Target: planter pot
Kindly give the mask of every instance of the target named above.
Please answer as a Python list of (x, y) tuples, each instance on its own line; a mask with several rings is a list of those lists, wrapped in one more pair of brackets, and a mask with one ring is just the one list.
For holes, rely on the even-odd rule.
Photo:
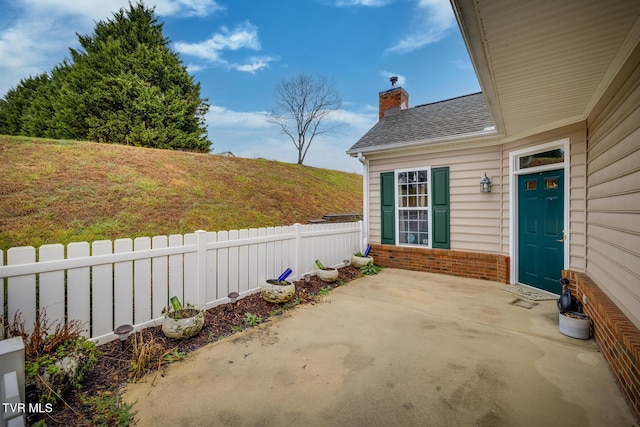
[(366, 265), (370, 262), (373, 263), (373, 257), (370, 256), (366, 257), (359, 256), (353, 255), (351, 259), (351, 264), (357, 268), (360, 268)]
[(562, 334), (579, 339), (590, 339), (590, 333), (591, 319), (584, 314), (570, 311), (564, 311), (559, 313), (559, 330)]
[(197, 310), (197, 314), (191, 317), (176, 319), (172, 318), (167, 315), (163, 318), (162, 330), (166, 337), (176, 339), (182, 339), (194, 336), (200, 332), (204, 325), (205, 314), (205, 310)]
[(335, 282), (339, 276), (339, 272), (336, 268), (332, 268), (330, 269), (317, 270), (317, 274), (318, 278), (324, 282)]
[(279, 282), (275, 279), (269, 279), (262, 283), (261, 288), (261, 296), (267, 301), (273, 303), (282, 303), (290, 301), (293, 297), (295, 292), (295, 285), (291, 282), (285, 281)]

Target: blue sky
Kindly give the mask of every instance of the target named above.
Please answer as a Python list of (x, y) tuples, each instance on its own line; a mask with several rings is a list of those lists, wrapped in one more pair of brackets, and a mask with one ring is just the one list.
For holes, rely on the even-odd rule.
[[(410, 107), (479, 91), (479, 86), (448, 0), (146, 0), (146, 6), (154, 6), (158, 19), (164, 23), (164, 35), (171, 40), (171, 46), (201, 85), (201, 94), (212, 105), (206, 119), (214, 153), (230, 151), (239, 156), (297, 162), (297, 152), (291, 140), (265, 120), (274, 103), (273, 92), (278, 82), (301, 74), (325, 76), (331, 80), (342, 97), (343, 107), (330, 119), (342, 124), (338, 133), (314, 140), (304, 164), (353, 172), (361, 172), (361, 164), (344, 153), (377, 121), (378, 92), (390, 88), (389, 76), (399, 75), (399, 83), (409, 94)], [(65, 58), (69, 58), (68, 47), (78, 47), (76, 34), (91, 34), (96, 21), (112, 17), (112, 12), (129, 5), (127, 0), (14, 0), (0, 3), (0, 97), (19, 83), (21, 78), (50, 70)]]

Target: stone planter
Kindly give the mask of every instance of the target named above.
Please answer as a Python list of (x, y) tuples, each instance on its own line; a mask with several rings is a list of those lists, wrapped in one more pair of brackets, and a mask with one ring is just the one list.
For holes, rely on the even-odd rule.
[(354, 267), (359, 268), (360, 268), (366, 265), (370, 262), (373, 263), (373, 257), (370, 256), (366, 257), (353, 255), (351, 259), (351, 262)]
[[(204, 325), (205, 314), (205, 310), (193, 309), (197, 313), (194, 316), (182, 318), (173, 318), (166, 314), (163, 320), (162, 327), (163, 332), (167, 337), (175, 339), (182, 339), (194, 336), (200, 332)], [(184, 309), (188, 311), (192, 309)]]
[(337, 279), (339, 275), (339, 271), (334, 268), (331, 268), (327, 269), (317, 270), (317, 274), (318, 278), (324, 282), (335, 282)]
[(570, 311), (563, 311), (559, 313), (559, 331), (563, 334), (570, 337), (584, 340), (589, 339), (591, 335), (590, 331), (591, 319), (584, 314)]
[(290, 301), (293, 297), (295, 292), (295, 286), (292, 282), (284, 281), (279, 282), (275, 279), (269, 279), (262, 283), (261, 288), (261, 294), (262, 298), (271, 303), (282, 303)]

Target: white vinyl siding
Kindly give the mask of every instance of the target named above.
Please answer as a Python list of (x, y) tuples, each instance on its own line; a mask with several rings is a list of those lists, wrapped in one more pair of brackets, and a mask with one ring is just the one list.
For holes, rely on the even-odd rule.
[(636, 326), (640, 328), (640, 65), (640, 48), (636, 48), (635, 57), (621, 73), (621, 78), (613, 84), (601, 103), (596, 106), (587, 119), (588, 126), (586, 191), (587, 207), (586, 232), (586, 272), (631, 320)]
[[(501, 234), (508, 232), (501, 227), (500, 215), (501, 197), (500, 190), (502, 182), (499, 172), (500, 147), (494, 146), (446, 152), (417, 152), (409, 154), (382, 158), (378, 155), (369, 157), (369, 175), (370, 197), (369, 201), (370, 239), (371, 243), (380, 243), (380, 173), (397, 170), (411, 170), (423, 168), (426, 163), (431, 167), (449, 166), (450, 200), (450, 227), (451, 249), (481, 252), (500, 253)], [(485, 173), (491, 178), (493, 185), (491, 193), (481, 194), (479, 184)]]

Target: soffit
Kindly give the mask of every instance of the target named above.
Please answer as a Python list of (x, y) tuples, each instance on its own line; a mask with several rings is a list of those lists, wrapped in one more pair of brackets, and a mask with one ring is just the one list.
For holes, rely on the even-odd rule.
[(521, 135), (583, 120), (602, 94), (619, 68), (640, 38), (640, 0), (504, 0), (451, 0), (488, 104), (498, 130), (508, 136)]

